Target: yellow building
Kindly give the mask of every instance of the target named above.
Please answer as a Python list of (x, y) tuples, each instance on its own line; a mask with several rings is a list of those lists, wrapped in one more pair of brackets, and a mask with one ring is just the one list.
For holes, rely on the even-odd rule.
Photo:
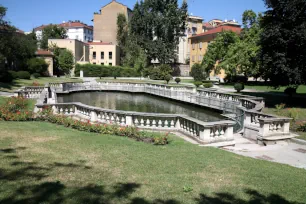
[(91, 42), (89, 43), (88, 43), (90, 51), (90, 55), (89, 60), (91, 64), (106, 65), (111, 66), (115, 66), (119, 65), (120, 61), (120, 54), (119, 47), (110, 43), (96, 42)]
[(53, 53), (47, 50), (37, 50), (35, 53), (35, 54), (37, 58), (41, 58), (45, 60), (45, 61), (48, 65), (48, 69), (46, 74), (49, 76), (53, 76), (53, 57), (54, 57)]
[(93, 20), (94, 24), (94, 40), (98, 41), (107, 42), (117, 45), (117, 39), (116, 41), (117, 31), (117, 18), (118, 14), (123, 13), (126, 17), (126, 18), (128, 22), (132, 14), (132, 11), (126, 6), (114, 0), (112, 0), (110, 3), (102, 7), (99, 13), (95, 13), (94, 16)]
[[(196, 63), (202, 63), (203, 58), (207, 51), (208, 45), (217, 37), (218, 33), (220, 33), (226, 31), (232, 31), (237, 33), (241, 33), (241, 29), (239, 25), (231, 25), (225, 24), (227, 25), (221, 25), (219, 26), (202, 33), (189, 37), (190, 57), (190, 69)], [(219, 76), (217, 77), (224, 79), (226, 75), (225, 74), (224, 70), (221, 70), (221, 73), (217, 74), (215, 74), (214, 69), (210, 74), (211, 77)]]

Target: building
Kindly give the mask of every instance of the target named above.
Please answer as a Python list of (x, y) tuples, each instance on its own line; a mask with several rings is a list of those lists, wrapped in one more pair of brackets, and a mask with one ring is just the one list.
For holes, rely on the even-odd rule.
[[(211, 28), (205, 32), (189, 37), (190, 55), (190, 67), (191, 67), (196, 63), (201, 63), (205, 54), (206, 54), (208, 46), (217, 36), (220, 33), (226, 31), (231, 31), (235, 32), (239, 35), (241, 33), (241, 29), (239, 24), (236, 22), (232, 21), (228, 22), (224, 22), (219, 24), (220, 25), (214, 24), (215, 25), (209, 24), (213, 26), (213, 28)], [(214, 71), (209, 75), (212, 77), (217, 77), (223, 79), (225, 78), (225, 75), (224, 70), (221, 70), (221, 74), (215, 75)]]
[(48, 65), (48, 76), (53, 76), (53, 66), (54, 66), (53, 62), (54, 54), (51, 52), (47, 50), (37, 50), (35, 53), (36, 57), (41, 58), (43, 58)]
[[(57, 25), (64, 28), (65, 28), (67, 32), (67, 39), (78, 40), (84, 42), (88, 42), (93, 41), (93, 27), (79, 21), (67, 21), (69, 22), (64, 22), (60, 24)], [(41, 40), (42, 36), (42, 32), (45, 27), (49, 25), (43, 25), (35, 28), (34, 27), (34, 31), (38, 40)]]
[(90, 51), (90, 53), (89, 62), (92, 64), (103, 65), (114, 66), (118, 66), (120, 63), (120, 51), (118, 46), (111, 43), (98, 42), (94, 41), (96, 42), (92, 42), (88, 43)]
[(95, 13), (94, 16), (93, 20), (94, 24), (94, 40), (97, 41), (105, 42), (109, 42), (115, 45), (117, 45), (117, 38), (116, 40), (117, 32), (117, 18), (118, 14), (122, 13), (126, 16), (127, 22), (131, 18), (132, 12), (128, 7), (114, 0), (111, 1), (111, 2), (101, 8), (99, 13)]

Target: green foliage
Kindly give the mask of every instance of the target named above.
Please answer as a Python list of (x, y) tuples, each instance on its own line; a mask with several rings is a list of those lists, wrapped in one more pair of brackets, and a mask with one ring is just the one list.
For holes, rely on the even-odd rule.
[(278, 113), (285, 108), (286, 104), (282, 103), (280, 104), (276, 104), (275, 106), (277, 113)]
[(195, 81), (194, 84), (197, 88), (201, 86), (203, 83), (200, 81)]
[(277, 0), (271, 1), (265, 0), (265, 3), (268, 9), (264, 14), (261, 21), (261, 26), (263, 30), (261, 35), (260, 44), (262, 48), (260, 55), (262, 62), (262, 71), (264, 78), (270, 79), (273, 86), (277, 87), (280, 86), (296, 86), (301, 84), (305, 84), (306, 80), (306, 34), (305, 30), (306, 26), (306, 0)]
[(48, 68), (48, 64), (46, 63), (44, 59), (40, 58), (32, 58), (27, 61), (27, 65), (28, 69), (27, 69), (31, 74), (36, 73), (42, 74), (46, 74)]
[(238, 82), (245, 83), (248, 81), (248, 77), (239, 75), (227, 75), (224, 79), (225, 82), (228, 83), (234, 83)]
[(10, 71), (12, 70), (8, 71), (8, 72), (12, 77), (14, 79), (18, 79), (18, 73), (15, 71)]
[(202, 81), (206, 79), (207, 77), (207, 76), (206, 72), (204, 68), (201, 64), (195, 63), (192, 67), (190, 74), (193, 77), (195, 81)]
[(166, 75), (164, 78), (164, 79), (167, 83), (167, 85), (172, 78), (172, 76), (170, 75)]
[(215, 68), (216, 62), (218, 62), (222, 63), (229, 50), (231, 45), (237, 43), (239, 40), (239, 35), (231, 31), (225, 31), (223, 32), (218, 34), (214, 41), (208, 45), (207, 52), (204, 56), (202, 63), (206, 72), (209, 73), (213, 70), (218, 74), (223, 67), (221, 66), (217, 66), (216, 69)]
[(18, 78), (21, 79), (30, 79), (31, 77), (30, 73), (27, 71), (18, 71), (17, 74)]
[(41, 77), (41, 74), (40, 73), (35, 73), (31, 75), (35, 78), (37, 78)]
[(13, 77), (11, 73), (7, 71), (3, 71), (1, 72), (0, 73), (0, 82), (8, 83), (12, 82), (14, 78)]
[(297, 87), (287, 87), (284, 91), (284, 93), (290, 96), (293, 96), (291, 95), (296, 94)]
[(128, 35), (128, 26), (127, 22), (126, 17), (123, 13), (119, 13), (117, 17), (117, 40), (118, 46), (120, 50), (120, 64), (123, 64), (124, 60), (126, 53), (125, 55), (126, 49), (125, 51)]
[(193, 191), (193, 188), (190, 186), (184, 186), (183, 189), (184, 192), (187, 193)]
[[(129, 38), (138, 40), (129, 40), (130, 44), (129, 48), (134, 48), (135, 50), (131, 49), (127, 49), (127, 52), (131, 53), (136, 52), (140, 48), (146, 51), (147, 61), (149, 62), (156, 59), (162, 64), (170, 63), (176, 60), (176, 48), (179, 42), (179, 37), (184, 34), (186, 26), (185, 24), (187, 16), (187, 4), (185, 0), (180, 8), (177, 1), (149, 0), (137, 2), (136, 3), (133, 10), (133, 15), (129, 25)], [(127, 58), (133, 57), (133, 54), (127, 54)]]
[(59, 53), (58, 60), (58, 67), (60, 71), (66, 74), (70, 74), (70, 72), (73, 68), (75, 63), (73, 53), (69, 50), (65, 49), (61, 49)]
[(117, 66), (106, 66), (102, 65), (86, 64), (82, 65), (78, 64), (76, 66), (75, 72), (76, 76), (79, 76), (80, 74), (80, 70), (83, 70), (84, 76), (87, 77), (115, 77), (113, 76), (120, 77), (137, 77), (141, 75), (136, 71), (137, 70), (132, 68), (128, 68)]
[(304, 121), (305, 122), (301, 122), (296, 125), (298, 125), (297, 130), (298, 131), (302, 132), (306, 132), (306, 122)]
[(52, 25), (52, 24), (45, 27), (42, 32), (42, 38), (40, 42), (40, 48), (43, 49), (48, 49), (48, 39), (65, 39), (67, 37), (66, 33), (66, 29), (57, 25)]
[(150, 79), (155, 80), (166, 80), (166, 77), (170, 76), (172, 79), (172, 77), (171, 73), (172, 75), (173, 70), (170, 65), (166, 64), (163, 64), (157, 67), (153, 68), (152, 68), (149, 70), (148, 71), (150, 78)]
[(33, 120), (33, 116), (32, 112), (27, 110), (27, 108), (29, 104), (29, 100), (26, 99), (21, 97), (11, 97), (6, 100), (4, 104), (0, 106), (0, 120), (13, 121), (24, 121)]
[(213, 83), (209, 82), (210, 83), (203, 83), (204, 88), (212, 88), (213, 87)]
[(238, 93), (242, 90), (244, 90), (244, 84), (242, 83), (236, 83), (235, 85), (234, 83), (234, 88)]
[(181, 81), (181, 79), (177, 77), (176, 76), (175, 81), (178, 85)]

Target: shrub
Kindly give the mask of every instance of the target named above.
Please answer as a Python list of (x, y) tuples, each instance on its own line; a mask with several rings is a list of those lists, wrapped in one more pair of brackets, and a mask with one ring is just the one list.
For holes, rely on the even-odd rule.
[(42, 76), (38, 73), (34, 73), (32, 76), (35, 78), (38, 78)]
[(287, 87), (284, 91), (284, 93), (290, 96), (291, 96), (296, 93), (297, 88), (295, 87)]
[(33, 74), (34, 73), (38, 73), (43, 74), (47, 72), (48, 68), (48, 64), (46, 63), (44, 59), (40, 58), (32, 58), (27, 61), (27, 63), (28, 71)]
[(246, 76), (238, 75), (227, 75), (224, 79), (225, 82), (228, 83), (239, 83), (237, 82), (241, 83), (245, 83), (249, 80), (248, 79)]
[(80, 70), (83, 70), (84, 76), (85, 77), (131, 77), (136, 77), (140, 76), (140, 72), (139, 74), (136, 69), (132, 68), (128, 68), (117, 66), (106, 66), (102, 65), (86, 64), (82, 65), (78, 64), (76, 66), (75, 72), (76, 76), (79, 76), (80, 74)]
[(9, 73), (9, 75), (10, 73), (13, 79), (17, 79), (18, 77), (18, 75), (16, 71), (8, 71)]
[(288, 117), (292, 118), (294, 122), (295, 121), (296, 121), (299, 115), (299, 113), (297, 109), (295, 108), (289, 108), (287, 109), (288, 111)]
[(306, 132), (306, 122), (304, 121), (305, 122), (301, 122), (297, 123), (297, 127), (298, 125), (297, 130), (297, 131)]
[(0, 107), (0, 119), (2, 119), (8, 121), (25, 121), (32, 120), (33, 118), (33, 114), (32, 112), (27, 110), (28, 102), (28, 100), (21, 97), (10, 97), (12, 98), (8, 98), (5, 102), (5, 104)]
[(242, 90), (244, 90), (244, 84), (240, 83), (236, 83), (234, 86), (234, 88), (238, 93)]
[(279, 112), (285, 108), (286, 104), (282, 103), (280, 104), (276, 104), (275, 107), (277, 111), (278, 112)]
[(175, 77), (175, 81), (178, 85), (181, 81), (181, 79), (177, 77), (176, 79)]
[(12, 74), (8, 73), (10, 72), (3, 71), (1, 72), (0, 73), (0, 82), (9, 83), (13, 81), (13, 77)]
[(202, 82), (200, 81), (195, 81), (194, 84), (197, 88), (201, 86), (202, 84)]
[(213, 83), (209, 82), (210, 83), (205, 83), (202, 85), (206, 88), (212, 88), (213, 87)]
[(170, 75), (166, 75), (164, 79), (167, 83), (167, 85), (172, 78), (172, 76)]
[(18, 71), (17, 74), (19, 79), (30, 79), (31, 77), (30, 73), (27, 71)]
[(152, 67), (152, 68), (148, 70), (150, 79), (155, 80), (166, 80), (166, 78), (169, 74), (171, 77), (172, 79), (172, 77), (171, 73), (172, 75), (173, 70), (170, 65), (166, 64), (163, 64), (157, 67)]
[(194, 79), (196, 81), (202, 81), (206, 79), (207, 77), (207, 75), (205, 71), (203, 66), (200, 64), (197, 63), (193, 65), (191, 70), (190, 74)]

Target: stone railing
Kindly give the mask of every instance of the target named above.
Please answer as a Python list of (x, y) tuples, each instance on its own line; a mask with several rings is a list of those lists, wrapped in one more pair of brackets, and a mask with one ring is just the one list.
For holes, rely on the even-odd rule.
[(60, 103), (56, 104), (37, 104), (38, 109), (42, 109), (44, 105), (52, 107), (53, 113), (62, 115), (79, 117), (77, 118), (88, 120), (93, 123), (114, 124), (125, 126), (135, 126), (142, 129), (165, 131), (179, 132), (194, 139), (200, 143), (207, 144), (218, 142), (230, 142), (232, 145), (233, 137), (233, 127), (236, 122), (228, 120), (215, 122), (203, 122), (185, 115), (171, 114), (160, 114), (113, 110), (94, 107), (82, 104), (83, 103)]
[[(224, 128), (229, 131), (225, 126), (234, 127), (235, 132), (242, 131), (245, 137), (252, 139), (265, 144), (281, 140), (285, 140), (293, 136), (286, 130), (282, 127), (289, 127), (290, 123), (290, 118), (280, 118), (276, 116), (260, 113), (264, 106), (264, 99), (259, 97), (247, 96), (243, 95), (219, 92), (212, 89), (197, 89), (193, 87), (183, 87), (179, 86), (175, 87), (171, 86), (141, 83), (113, 83), (107, 82), (93, 83), (88, 82), (84, 83), (75, 83), (49, 84), (51, 91), (48, 95), (47, 103), (56, 104), (56, 93), (67, 93), (81, 91), (99, 91), (103, 90), (114, 91), (122, 91), (140, 93), (146, 93), (185, 102), (215, 109), (219, 111), (223, 111), (228, 118), (237, 122), (228, 123), (228, 121), (213, 122), (211, 127), (209, 128), (210, 134), (215, 135), (214, 130), (217, 126), (216, 134), (225, 135)], [(121, 111), (109, 110), (102, 114), (97, 114), (96, 119), (91, 110), (93, 107), (78, 104), (78, 113), (72, 112), (84, 118), (89, 118), (93, 122), (106, 122), (110, 121), (125, 124), (132, 124), (138, 127), (145, 128), (157, 128), (176, 130), (184, 133), (189, 136), (197, 136), (193, 138), (205, 138), (203, 130), (209, 127), (209, 123), (203, 123), (195, 119), (184, 116), (164, 114), (144, 113), (134, 113), (128, 112), (132, 118), (120, 117), (127, 114)], [(221, 141), (221, 139), (213, 140), (210, 137), (209, 141)], [(117, 118), (113, 115), (117, 112)], [(222, 141), (228, 141), (229, 137)], [(269, 130), (267, 133), (267, 126), (269, 126)], [(70, 113), (70, 107), (67, 111)], [(114, 117), (114, 121), (112, 121), (112, 116)], [(66, 111), (64, 107), (62, 111)]]
[(17, 96), (27, 98), (39, 98), (41, 94), (45, 87), (39, 86), (28, 86), (30, 87), (25, 87), (15, 92), (15, 96)]

